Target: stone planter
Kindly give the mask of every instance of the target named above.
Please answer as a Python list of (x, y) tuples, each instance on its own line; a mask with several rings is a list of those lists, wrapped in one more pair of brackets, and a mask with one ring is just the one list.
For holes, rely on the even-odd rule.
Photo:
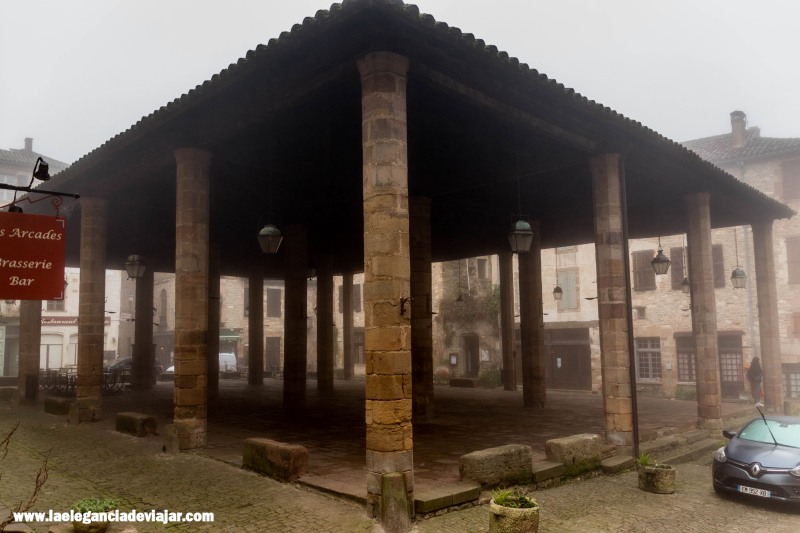
[(539, 506), (528, 508), (514, 508), (506, 507), (495, 504), (494, 499), (491, 499), (489, 507), (490, 512), (489, 533), (535, 533), (538, 531), (539, 519)]
[(671, 465), (661, 464), (659, 465), (638, 466), (638, 480), (639, 488), (652, 493), (663, 494), (670, 494), (675, 492), (675, 479), (676, 471)]

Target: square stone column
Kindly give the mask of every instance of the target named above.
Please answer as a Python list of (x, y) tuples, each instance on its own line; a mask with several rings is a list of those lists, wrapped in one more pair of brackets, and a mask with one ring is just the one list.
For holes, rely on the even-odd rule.
[(344, 273), (342, 277), (342, 315), (343, 363), (343, 377), (346, 381), (352, 379), (354, 372), (353, 344), (354, 330), (353, 286), (353, 273)]
[(773, 221), (769, 220), (752, 224), (755, 261), (755, 269), (762, 368), (764, 372), (764, 397), (767, 409), (771, 412), (779, 413), (783, 411), (782, 361), (780, 339), (778, 305), (773, 244)]
[(410, 296), (410, 274), (406, 93), (407, 58), (388, 52), (373, 52), (358, 62), (362, 87), (363, 205), (364, 217), (364, 288), (366, 383), (367, 504), (369, 516), (378, 517), (386, 531), (408, 531), (413, 513), (413, 462), (411, 340), (410, 312), (401, 313), (401, 306)]
[(99, 420), (102, 416), (102, 384), (103, 376), (105, 281), (107, 230), (107, 203), (105, 199), (83, 197), (80, 201), (81, 214), (79, 308), (77, 371), (76, 404), (70, 415), (70, 421), (74, 423)]
[(529, 253), (518, 253), (519, 275), (522, 378), (523, 384), (523, 406), (528, 407), (545, 407), (546, 399), (544, 333), (542, 291), (541, 246), (540, 224), (535, 221), (531, 223), (534, 235)]
[(264, 371), (264, 293), (263, 268), (255, 267), (250, 270), (248, 289), (248, 385), (263, 385)]
[(18, 390), (20, 402), (35, 403), (38, 397), (41, 342), (41, 330), (42, 302), (38, 300), (22, 300), (20, 304), (19, 368), (18, 373)]
[(210, 152), (200, 149), (182, 148), (175, 151), (176, 167), (176, 249), (175, 332), (174, 433), (167, 433), (177, 440), (177, 448), (184, 450), (204, 447), (206, 443), (207, 409), (208, 327), (209, 265), (209, 222)]
[(283, 394), (284, 408), (291, 410), (296, 409), (304, 409), (306, 404), (308, 312), (307, 297), (307, 278), (308, 268), (307, 227), (300, 225), (291, 225), (286, 228), (284, 243), (285, 263), (284, 361), (284, 383)]
[(509, 251), (499, 253), (500, 303), (500, 310), (502, 357), (503, 362), (502, 379), (505, 391), (516, 391), (516, 377), (514, 357), (515, 353), (514, 330), (514, 289), (513, 266), (513, 253)]
[(146, 266), (144, 276), (135, 280), (135, 309), (134, 340), (132, 364), (132, 385), (135, 390), (152, 390), (153, 380), (159, 377), (154, 375), (155, 354), (153, 342), (153, 303), (154, 273), (151, 267)]
[(317, 363), (318, 391), (332, 391), (334, 387), (334, 352), (333, 347), (334, 343), (333, 334), (334, 323), (333, 318), (333, 257), (327, 255), (320, 258), (317, 270), (317, 303), (316, 307), (317, 333)]
[(220, 275), (221, 264), (220, 249), (218, 243), (214, 243), (210, 246), (209, 253), (208, 326), (208, 364), (207, 368), (208, 384), (207, 393), (210, 400), (217, 399), (219, 390), (219, 357), (220, 347), (221, 295), (221, 282)]
[(430, 420), (434, 413), (433, 363), (433, 346), (431, 297), (432, 289), (431, 228), (430, 224), (431, 210), (431, 199), (426, 197), (413, 197), (409, 199), (410, 219), (410, 227), (411, 301), (404, 306), (411, 314), (411, 347), (412, 369), (413, 409), (414, 420), (423, 421)]
[(706, 193), (695, 193), (685, 196), (688, 224), (687, 238), (688, 260), (688, 275), (691, 285), (691, 313), (696, 365), (696, 380), (698, 411), (698, 429), (722, 430), (720, 373), (719, 365), (715, 291), (713, 273), (712, 243), (710, 213), (710, 195)]
[(593, 191), (599, 327), (600, 335), (602, 387), (604, 405), (606, 441), (610, 444), (629, 447), (634, 445), (633, 429), (634, 431), (630, 362), (628, 315), (631, 311), (626, 297), (630, 273), (626, 270), (623, 225), (623, 211), (619, 154), (604, 154), (590, 159)]

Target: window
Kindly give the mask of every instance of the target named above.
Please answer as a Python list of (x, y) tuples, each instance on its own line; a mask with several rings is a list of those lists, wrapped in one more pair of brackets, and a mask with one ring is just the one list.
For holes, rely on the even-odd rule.
[(674, 290), (682, 290), (682, 282), (685, 276), (689, 277), (684, 269), (684, 249), (680, 247), (670, 249), (671, 271), (671, 288)]
[(800, 283), (800, 236), (786, 237), (787, 264), (788, 276), (788, 283), (792, 284), (796, 284)]
[(790, 372), (784, 374), (785, 378), (785, 382), (784, 397), (789, 398), (800, 398), (800, 372)]
[(652, 338), (636, 338), (637, 374), (639, 380), (657, 381), (661, 379), (661, 365), (660, 340), (657, 336)]
[(573, 269), (564, 269), (557, 272), (558, 284), (561, 288), (563, 292), (562, 299), (557, 302), (559, 310), (572, 310), (578, 308), (577, 270)]
[(694, 382), (696, 378), (695, 361), (693, 338), (689, 335), (685, 336), (676, 337), (676, 345), (678, 365), (678, 382)]
[(653, 290), (656, 288), (655, 277), (655, 272), (651, 264), (654, 254), (653, 250), (632, 252), (633, 280), (633, 289), (641, 291), (644, 290)]
[[(688, 263), (685, 268), (684, 248), (670, 248), (671, 274), (671, 286), (673, 290), (681, 290), (684, 276), (688, 277)], [(726, 287), (726, 275), (724, 261), (723, 246), (715, 243), (712, 247), (712, 258), (714, 285), (717, 289)]]
[(635, 314), (635, 318), (638, 320), (642, 320), (646, 319), (646, 307), (642, 306), (636, 306), (638, 307), (634, 307)]
[(268, 288), (266, 292), (267, 294), (267, 317), (280, 318), (282, 314), (281, 295), (282, 292), (280, 288)]
[(783, 193), (783, 200), (796, 199), (800, 198), (800, 160), (784, 162), (781, 166), (782, 183)]
[(477, 273), (478, 279), (484, 280), (488, 278), (488, 260), (484, 258), (477, 258)]
[(46, 306), (46, 311), (64, 311), (65, 307), (64, 298), (59, 300), (48, 300)]
[(792, 326), (790, 334), (792, 338), (800, 338), (800, 313), (796, 312), (792, 314)]
[(724, 288), (726, 285), (726, 276), (723, 255), (723, 248), (721, 244), (714, 244), (712, 247), (712, 258), (713, 268), (714, 284), (715, 288)]

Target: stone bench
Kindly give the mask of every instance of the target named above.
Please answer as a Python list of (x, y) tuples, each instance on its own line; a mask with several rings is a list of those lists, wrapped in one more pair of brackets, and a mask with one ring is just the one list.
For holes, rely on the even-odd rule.
[(459, 472), (462, 480), (470, 480), (480, 484), (484, 487), (491, 487), (501, 485), (528, 484), (532, 479), (532, 450), (530, 446), (518, 444), (511, 444), (468, 453), (459, 458)]
[(69, 398), (49, 396), (44, 398), (44, 412), (56, 415), (69, 415), (70, 407), (74, 400), (74, 398)]
[(578, 434), (571, 436), (548, 440), (545, 444), (545, 450), (548, 461), (563, 463), (567, 475), (574, 476), (586, 471), (598, 469), (602, 459), (602, 441), (599, 435), (593, 434)]
[(141, 437), (149, 435), (157, 435), (157, 422), (155, 417), (137, 412), (121, 412), (116, 414), (115, 423), (116, 431), (126, 433), (137, 437)]
[(306, 472), (308, 465), (308, 451), (304, 446), (288, 444), (264, 438), (249, 438), (244, 441), (243, 454), (243, 468), (257, 472), (282, 481), (294, 481)]
[(472, 378), (451, 378), (449, 381), (449, 387), (476, 388), (476, 379)]

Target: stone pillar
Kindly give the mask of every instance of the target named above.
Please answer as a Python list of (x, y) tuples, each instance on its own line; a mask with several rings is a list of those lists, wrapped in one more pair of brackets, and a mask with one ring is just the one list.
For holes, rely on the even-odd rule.
[(221, 293), (221, 261), (219, 244), (213, 243), (209, 251), (209, 282), (208, 317), (208, 365), (207, 369), (208, 375), (208, 399), (217, 399), (219, 390), (219, 355), (220, 349)]
[(540, 225), (537, 221), (531, 223), (534, 235), (530, 251), (518, 254), (520, 295), (520, 316), (522, 363), (523, 403), (524, 407), (544, 407), (546, 403), (544, 332), (542, 301), (542, 282)]
[(20, 402), (35, 403), (38, 397), (39, 383), (41, 332), (42, 301), (36, 300), (22, 300), (20, 304), (20, 327), (19, 350), (18, 389)]
[(318, 391), (332, 391), (334, 387), (334, 372), (333, 329), (334, 325), (333, 316), (333, 257), (325, 256), (320, 259), (317, 271), (317, 307), (316, 311), (317, 327), (317, 363)]
[(388, 52), (372, 52), (358, 62), (362, 87), (363, 204), (364, 218), (364, 288), (366, 383), (367, 506), (369, 515), (378, 518), (387, 531), (408, 531), (413, 515), (413, 459), (410, 316), (400, 312), (401, 300), (410, 296), (410, 275), (406, 91), (407, 58)]
[(604, 154), (590, 159), (593, 187), (598, 306), (601, 355), (602, 391), (604, 404), (606, 440), (609, 444), (630, 447), (634, 446), (632, 391), (630, 377), (630, 361), (628, 315), (631, 311), (626, 295), (630, 275), (625, 266), (625, 255), (622, 210), (623, 212), (619, 154)]
[(206, 445), (207, 420), (208, 316), (209, 274), (209, 222), (210, 152), (201, 149), (184, 148), (175, 150), (177, 187), (176, 194), (176, 245), (175, 334), (174, 433), (167, 434), (177, 441), (177, 448), (181, 450), (200, 448)]
[(343, 377), (346, 381), (352, 379), (354, 372), (353, 344), (354, 328), (353, 291), (353, 273), (344, 273), (342, 281), (342, 302), (343, 324), (342, 328), (343, 346)]
[(691, 311), (696, 364), (696, 380), (698, 411), (698, 428), (718, 430), (722, 430), (721, 399), (715, 293), (713, 274), (712, 245), (709, 198), (709, 193), (695, 193), (685, 196), (688, 222), (687, 240), (688, 258), (688, 278), (691, 283)]
[(99, 420), (102, 416), (102, 386), (103, 374), (105, 282), (107, 231), (107, 201), (103, 199), (85, 197), (80, 199), (81, 209), (79, 307), (76, 404), (70, 415), (70, 422), (75, 423)]
[(511, 391), (516, 391), (516, 374), (514, 366), (515, 349), (514, 328), (514, 300), (513, 253), (509, 251), (499, 253), (500, 309), (500, 328), (503, 366), (502, 377), (504, 390)]
[(774, 258), (772, 220), (752, 224), (755, 261), (755, 269), (762, 367), (764, 372), (764, 395), (766, 406), (771, 412), (780, 413), (783, 409), (782, 364), (779, 324), (778, 305)]
[(426, 421), (432, 419), (434, 412), (432, 310), (431, 305), (432, 284), (431, 231), (430, 221), (431, 211), (431, 199), (424, 197), (412, 197), (409, 201), (410, 216), (409, 229), (410, 233), (411, 301), (404, 306), (407, 314), (410, 308), (411, 324), (412, 387), (413, 395), (413, 416), (415, 421)]
[(307, 245), (307, 227), (299, 225), (289, 225), (284, 239), (285, 267), (284, 363), (284, 384), (283, 393), (284, 407), (288, 409), (304, 409), (306, 402), (307, 348), (307, 330), (308, 326), (307, 291), (308, 254)]
[(152, 268), (146, 265), (143, 277), (135, 280), (135, 307), (134, 340), (132, 367), (133, 372), (132, 379), (132, 385), (135, 390), (147, 390), (152, 389), (153, 380), (159, 377), (154, 375), (155, 355), (153, 341), (153, 305), (154, 273)]
[(250, 272), (248, 298), (248, 385), (263, 385), (264, 371), (265, 364), (264, 359), (264, 287), (262, 267), (254, 267)]

